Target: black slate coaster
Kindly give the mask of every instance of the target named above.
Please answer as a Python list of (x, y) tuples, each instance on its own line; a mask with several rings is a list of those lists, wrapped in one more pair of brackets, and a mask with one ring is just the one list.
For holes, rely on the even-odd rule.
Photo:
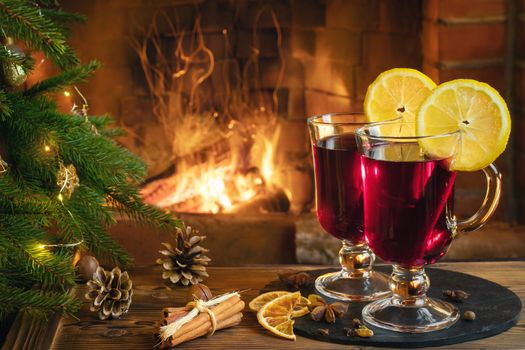
[[(521, 302), (518, 296), (508, 289), (498, 284), (478, 277), (456, 272), (431, 268), (426, 268), (427, 273), (430, 279), (431, 285), (428, 295), (435, 298), (442, 299), (442, 291), (446, 289), (461, 289), (471, 294), (466, 301), (453, 303), (460, 311), (461, 316), (466, 309), (476, 312), (476, 320), (469, 322), (461, 319), (448, 329), (426, 333), (414, 334), (400, 333), (369, 326), (374, 332), (374, 336), (370, 338), (349, 337), (345, 335), (344, 327), (351, 327), (352, 318), (361, 318), (361, 311), (366, 303), (349, 302), (349, 309), (345, 316), (331, 325), (324, 322), (314, 322), (309, 315), (296, 319), (294, 327), (296, 334), (317, 340), (335, 343), (384, 347), (393, 347), (412, 348), (447, 345), (489, 337), (501, 333), (515, 325), (519, 318), (522, 306)], [(322, 269), (308, 272), (313, 278), (335, 269)], [(283, 289), (279, 282), (272, 282), (263, 291)], [(302, 296), (317, 293), (313, 286), (301, 289)], [(391, 273), (391, 268), (386, 266), (377, 266), (377, 270), (387, 273)], [(318, 328), (329, 329), (329, 335), (325, 336), (319, 334)], [(332, 302), (336, 301), (325, 296), (326, 301)]]

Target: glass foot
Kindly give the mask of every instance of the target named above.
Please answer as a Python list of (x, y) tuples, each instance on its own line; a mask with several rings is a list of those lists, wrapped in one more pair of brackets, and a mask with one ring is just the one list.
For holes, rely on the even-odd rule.
[(394, 298), (386, 298), (366, 305), (362, 312), (363, 320), (370, 325), (393, 331), (413, 333), (421, 333), (434, 331), (446, 328), (454, 324), (459, 318), (459, 312), (457, 308), (450, 303), (431, 298), (426, 298), (413, 305), (406, 305)]
[(405, 268), (394, 264), (389, 281), (389, 286), (392, 292), (392, 297), (382, 300), (376, 301), (365, 306), (362, 311), (363, 320), (367, 323), (374, 326), (392, 331), (412, 333), (421, 333), (435, 331), (449, 327), (459, 319), (459, 310), (450, 303), (427, 297), (426, 293), (431, 285), (423, 267)]
[(391, 294), (388, 284), (388, 275), (375, 271), (370, 271), (357, 276), (353, 276), (349, 273), (343, 270), (342, 271), (324, 274), (318, 277), (315, 282), (315, 287), (317, 291), (324, 295), (335, 299), (347, 301), (371, 301), (386, 297)]

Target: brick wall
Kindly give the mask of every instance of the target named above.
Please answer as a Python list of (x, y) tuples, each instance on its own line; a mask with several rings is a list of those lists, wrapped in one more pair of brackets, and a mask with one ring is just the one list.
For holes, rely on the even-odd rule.
[(292, 2), (291, 52), (294, 58), (302, 62), (305, 68), (304, 90), (305, 98), (305, 108), (300, 117), (331, 111), (361, 110), (364, 95), (369, 84), (384, 70), (395, 67), (407, 67), (420, 68), (422, 56), (419, 35), (421, 24), (421, 2), (417, 0), (404, 0), (395, 2), (387, 0), (370, 1), (364, 0), (332, 0), (326, 1), (300, 0)]
[[(470, 78), (485, 82), (496, 88), (503, 96), (507, 98), (505, 75), (507, 47), (507, 0), (424, 0), (423, 5), (423, 28), (422, 32), (423, 54), (423, 71), (438, 83), (459, 78)], [(470, 215), (481, 203), (485, 188), (483, 176), (478, 173), (460, 173), (456, 187), (457, 211), (460, 216)], [(501, 203), (496, 216), (501, 219), (513, 219), (511, 212), (515, 194), (511, 189), (512, 183), (510, 182), (512, 169), (508, 165), (508, 160), (504, 154), (496, 163), (504, 178), (504, 197)], [(513, 135), (519, 140), (519, 131), (515, 123)], [(513, 121), (518, 121), (519, 114), (514, 113)]]
[[(380, 72), (393, 67), (410, 67), (423, 70), (438, 83), (463, 76), (487, 82), (505, 94), (506, 6), (507, 0), (251, 0), (240, 1), (220, 0), (98, 0), (86, 1), (65, 0), (64, 8), (88, 15), (88, 22), (73, 29), (72, 43), (78, 50), (83, 61), (93, 58), (101, 59), (105, 66), (82, 88), (90, 102), (93, 114), (109, 112), (131, 133), (122, 143), (149, 161), (151, 176), (162, 172), (170, 158), (170, 140), (163, 137), (162, 128), (151, 113), (151, 103), (138, 59), (129, 42), (130, 38), (142, 38), (142, 29), (148, 27), (157, 13), (160, 33), (169, 31), (162, 17), (178, 18), (181, 28), (191, 29), (198, 12), (201, 18), (206, 44), (214, 50), (218, 67), (225, 62), (221, 32), (223, 28), (236, 29), (232, 39), (236, 48), (236, 58), (242, 62), (249, 56), (251, 32), (255, 15), (262, 6), (271, 5), (275, 10), (283, 31), (283, 48), (286, 71), (279, 97), (281, 123), (285, 131), (277, 149), (280, 156), (288, 166), (283, 170), (286, 185), (298, 201), (305, 202), (312, 198), (311, 175), (308, 140), (305, 123), (306, 116), (329, 111), (360, 110), (367, 87)], [(517, 109), (513, 116), (515, 141), (515, 176), (520, 184), (512, 194), (506, 187), (505, 196), (518, 194), (519, 213), (525, 213), (525, 181), (521, 178), (525, 169), (525, 108), (525, 44), (524, 0), (515, 0), (519, 5), (515, 90)], [(279, 59), (275, 44), (276, 34), (270, 16), (263, 15), (260, 21), (262, 86), (270, 90), (275, 83)], [(461, 217), (472, 213), (481, 202), (483, 185), (481, 174), (461, 174), (457, 187), (457, 212)], [(507, 164), (502, 157), (497, 165), (508, 179)], [(506, 207), (511, 201), (505, 199), (497, 216), (505, 218)]]
[[(206, 45), (214, 51), (216, 67), (221, 67), (225, 59), (222, 29), (229, 30), (235, 57), (242, 65), (249, 56), (252, 47), (251, 36), (256, 13), (264, 6), (270, 5), (275, 11), (282, 29), (285, 75), (279, 94), (279, 112), (284, 135), (277, 146), (278, 157), (285, 166), (281, 169), (283, 185), (290, 190), (293, 200), (292, 206), (313, 202), (313, 194), (308, 135), (305, 121), (307, 116), (330, 111), (360, 110), (367, 86), (382, 70), (398, 66), (419, 68), (421, 64), (421, 44), (419, 38), (421, 23), (421, 5), (419, 0), (405, 0), (393, 2), (388, 0), (251, 0), (247, 1), (205, 0), (184, 1), (174, 0), (161, 0), (153, 2), (144, 0), (84, 1), (64, 1), (65, 9), (87, 14), (88, 24), (74, 27), (72, 43), (78, 50), (83, 61), (93, 58), (101, 60), (105, 65), (83, 89), (90, 102), (91, 110), (94, 114), (108, 112), (116, 117), (118, 124), (129, 131), (129, 136), (120, 140), (124, 145), (147, 160), (150, 167), (150, 175), (156, 175), (168, 167), (171, 155), (169, 142), (152, 113), (152, 106), (137, 57), (130, 44), (130, 38), (143, 38), (142, 30), (148, 28), (156, 13), (164, 45), (174, 45), (175, 38), (170, 38), (164, 15), (178, 21), (179, 28), (190, 32), (198, 13), (200, 17)], [(259, 21), (261, 86), (269, 91), (275, 86), (280, 62), (276, 45), (276, 31), (267, 11)], [(221, 69), (216, 68), (213, 79), (220, 78)]]

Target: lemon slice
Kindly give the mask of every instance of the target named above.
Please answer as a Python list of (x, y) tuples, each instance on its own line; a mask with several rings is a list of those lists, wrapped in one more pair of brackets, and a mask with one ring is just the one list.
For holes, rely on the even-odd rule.
[(266, 329), (278, 336), (292, 340), (296, 340), (296, 336), (293, 332), (294, 321), (292, 317), (293, 310), (296, 305), (301, 302), (301, 296), (300, 292), (296, 292), (283, 295), (267, 303), (258, 311), (257, 316), (258, 322)]
[(413, 122), (421, 104), (436, 86), (434, 82), (424, 74), (414, 69), (402, 68), (396, 68), (382, 72), (368, 88), (365, 98), (364, 105), (365, 114), (369, 122), (374, 122), (390, 120), (400, 117), (409, 122)]
[(494, 161), (505, 149), (511, 130), (511, 119), (508, 109), (504, 100), (496, 90), (487, 84), (468, 79), (458, 79), (441, 84), (434, 90), (422, 104), (417, 117), (416, 128), (417, 135), (426, 136), (453, 132), (459, 130), (457, 136), (420, 139), (420, 144), (427, 154), (439, 157), (451, 156), (450, 170), (465, 171), (474, 171), (482, 169)]
[[(281, 296), (292, 293), (285, 291), (272, 291), (265, 293), (261, 294), (252, 300), (248, 305), (251, 311), (258, 312), (264, 305), (273, 300)], [(309, 313), (308, 305), (310, 305), (310, 301), (305, 297), (301, 297), (300, 301), (294, 308), (292, 314), (292, 318), (296, 318), (301, 317)]]

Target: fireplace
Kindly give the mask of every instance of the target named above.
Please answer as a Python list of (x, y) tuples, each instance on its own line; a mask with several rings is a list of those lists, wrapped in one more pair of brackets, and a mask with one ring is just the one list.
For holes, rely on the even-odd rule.
[[(292, 239), (295, 226), (298, 256), (319, 255), (317, 262), (327, 262), (334, 249), (315, 223), (312, 166), (305, 117), (320, 113), (361, 109), (367, 86), (381, 72), (392, 67), (410, 67), (422, 70), (438, 82), (460, 77), (469, 77), (493, 84), (512, 104), (510, 89), (522, 94), (523, 82), (508, 73), (510, 64), (522, 76), (521, 51), (523, 16), (507, 21), (508, 6), (518, 6), (518, 2), (499, 0), (476, 0), (468, 3), (449, 0), (378, 0), (374, 1), (354, 0), (165, 0), (152, 2), (116, 0), (111, 2), (65, 1), (65, 7), (88, 15), (89, 23), (74, 29), (73, 42), (83, 59), (99, 58), (105, 65), (82, 90), (88, 98), (93, 114), (109, 112), (128, 133), (119, 142), (148, 161), (149, 176), (142, 192), (146, 201), (183, 217), (204, 230), (228, 231), (228, 225), (235, 223), (238, 237), (260, 225), (268, 225), (265, 231), (284, 232)], [(523, 180), (519, 176), (524, 155), (519, 136), (498, 164), (506, 180), (506, 190), (497, 217), (510, 223), (523, 216)], [(462, 174), (456, 187), (457, 216), (470, 215), (481, 204), (483, 180), (480, 174)], [(289, 242), (282, 249), (281, 257), (294, 246)], [(514, 44), (508, 37), (517, 37)]]

